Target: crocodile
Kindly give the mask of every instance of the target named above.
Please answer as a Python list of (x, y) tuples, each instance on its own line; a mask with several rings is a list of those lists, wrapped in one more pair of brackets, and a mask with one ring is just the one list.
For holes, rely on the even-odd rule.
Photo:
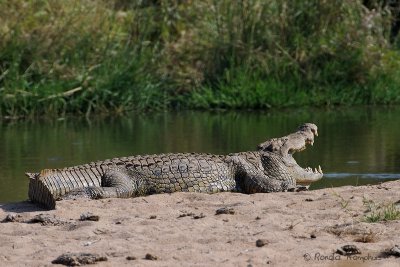
[(320, 166), (314, 169), (300, 167), (292, 156), (296, 152), (304, 150), (308, 144), (314, 144), (314, 136), (318, 136), (317, 125), (310, 123), (305, 123), (299, 127), (296, 132), (280, 138), (273, 138), (259, 145), (256, 151), (241, 152), (224, 155), (193, 153), (175, 153), (151, 155), (140, 155), (116, 158), (70, 167), (58, 169), (45, 169), (36, 173), (25, 173), (30, 179), (28, 194), (30, 200), (48, 209), (55, 209), (57, 200), (81, 198), (99, 199), (116, 197), (121, 198), (135, 197), (159, 193), (188, 192), (196, 192), (213, 193), (225, 191), (240, 192), (249, 194), (300, 190), (307, 189), (310, 184), (321, 179), (323, 174)]

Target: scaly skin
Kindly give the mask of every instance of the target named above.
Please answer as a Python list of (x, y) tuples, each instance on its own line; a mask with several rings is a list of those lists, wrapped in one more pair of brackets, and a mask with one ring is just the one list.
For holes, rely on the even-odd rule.
[(287, 149), (290, 142), (286, 142), (280, 147), (275, 145), (274, 150), (262, 149), (257, 151), (236, 153), (227, 155), (196, 154), (192, 153), (168, 154), (136, 156), (117, 158), (62, 169), (44, 170), (39, 173), (26, 173), (30, 177), (29, 194), (30, 199), (50, 209), (55, 208), (56, 200), (83, 197), (94, 199), (114, 197), (126, 198), (159, 193), (170, 193), (179, 191), (213, 193), (224, 191), (233, 191), (247, 193), (262, 193), (295, 190), (297, 186), (296, 180), (308, 184), (322, 178), (322, 172), (315, 172), (299, 167), (290, 154), (285, 157), (281, 151), (293, 151), (298, 149), (298, 141), (305, 144), (310, 135), (302, 135), (300, 130), (292, 134), (294, 142), (293, 149)]

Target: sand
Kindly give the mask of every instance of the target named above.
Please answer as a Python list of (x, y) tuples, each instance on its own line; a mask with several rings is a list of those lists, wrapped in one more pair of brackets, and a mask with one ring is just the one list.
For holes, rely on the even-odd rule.
[[(154, 195), (130, 199), (72, 200), (58, 202), (56, 210), (46, 211), (28, 202), (0, 204), (0, 220), (8, 221), (0, 224), (0, 266), (51, 266), (54, 259), (65, 253), (94, 253), (104, 257), (107, 261), (96, 262), (97, 266), (315, 266), (400, 266), (400, 257), (389, 256), (384, 252), (400, 243), (400, 220), (379, 221), (375, 223), (365, 222), (366, 217), (371, 214), (367, 209), (380, 204), (400, 202), (400, 180), (379, 185), (354, 187), (350, 186), (312, 191), (245, 195), (238, 193), (220, 193), (211, 195), (196, 193), (181, 193)], [(361, 254), (345, 256), (334, 252), (345, 245), (355, 245)], [(81, 216), (89, 212), (99, 221), (80, 220)]]

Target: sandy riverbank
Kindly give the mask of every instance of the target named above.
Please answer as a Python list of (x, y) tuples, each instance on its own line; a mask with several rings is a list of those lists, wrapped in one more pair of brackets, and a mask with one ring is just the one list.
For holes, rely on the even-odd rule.
[[(329, 266), (394, 266), (400, 262), (400, 258), (381, 253), (396, 245), (400, 245), (400, 220), (371, 223), (365, 222), (368, 206), (380, 204), (400, 202), (400, 180), (373, 186), (347, 187), (292, 193), (280, 193), (247, 195), (236, 193), (220, 193), (212, 195), (193, 193), (179, 193), (141, 197), (133, 199), (75, 200), (59, 202), (56, 210), (49, 211), (43, 210), (28, 202), (5, 204), (0, 204), (0, 221), (8, 217), (9, 222), (0, 223), (0, 266), (47, 266), (62, 253), (96, 253), (107, 258), (107, 261), (97, 262), (97, 266), (251, 266), (274, 266), (279, 265), (314, 266), (318, 265)], [(362, 253), (350, 257), (334, 254), (335, 250), (345, 245), (355, 245)], [(89, 212), (100, 217), (98, 221), (80, 221), (81, 214)], [(40, 214), (47, 214), (39, 218), (43, 223), (27, 223)], [(155, 260), (144, 259), (147, 253), (158, 258)], [(225, 214), (216, 215), (216, 211), (224, 207)], [(264, 242), (264, 246), (257, 246), (256, 241), (260, 239)]]

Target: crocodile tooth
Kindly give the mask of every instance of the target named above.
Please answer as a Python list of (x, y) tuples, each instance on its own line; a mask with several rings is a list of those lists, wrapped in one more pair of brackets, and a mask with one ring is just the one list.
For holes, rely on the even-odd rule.
[(314, 168), (314, 173), (318, 173), (318, 172), (317, 168)]
[(319, 173), (323, 174), (321, 173), (323, 173), (320, 165), (319, 164), (318, 169)]

